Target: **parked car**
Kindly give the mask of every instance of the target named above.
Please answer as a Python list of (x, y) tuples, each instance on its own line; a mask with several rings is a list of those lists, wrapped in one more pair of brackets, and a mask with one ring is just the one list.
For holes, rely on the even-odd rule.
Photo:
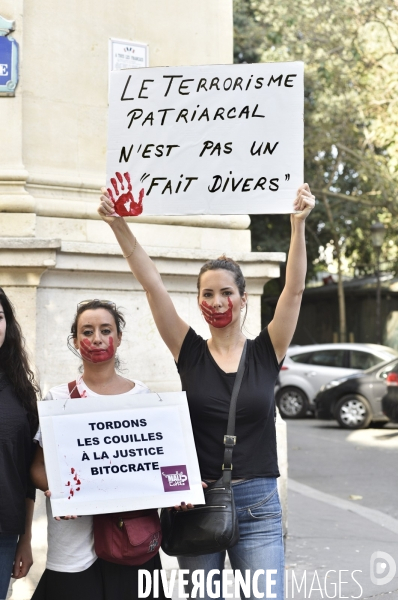
[(322, 387), (315, 399), (316, 407), (316, 417), (323, 419), (336, 419), (341, 427), (349, 429), (367, 428), (372, 421), (381, 425), (389, 421), (382, 409), (381, 401), (387, 390), (387, 379), (392, 371), (398, 368), (398, 358), (362, 372), (350, 375), (343, 378), (333, 380)]
[(374, 344), (344, 343), (301, 346), (292, 346), (288, 349), (286, 357), (280, 373), (280, 385), (276, 393), (276, 399), (281, 415), (285, 418), (296, 418), (304, 416), (308, 411), (315, 412), (315, 406), (314, 399), (321, 386), (335, 379), (362, 371), (392, 359), (398, 356), (398, 352), (390, 347)]
[(386, 382), (387, 390), (386, 394), (382, 397), (382, 409), (384, 414), (394, 423), (398, 423), (398, 363), (393, 366), (386, 378)]

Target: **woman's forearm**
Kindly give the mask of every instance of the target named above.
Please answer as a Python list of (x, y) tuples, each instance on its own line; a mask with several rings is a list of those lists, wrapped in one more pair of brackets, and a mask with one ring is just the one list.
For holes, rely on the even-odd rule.
[(114, 218), (110, 225), (121, 247), (123, 253), (133, 274), (145, 290), (154, 319), (161, 336), (172, 353), (174, 360), (178, 359), (181, 346), (189, 327), (178, 315), (156, 267), (153, 262), (135, 238), (127, 224), (122, 218)]
[(291, 215), (291, 241), (286, 269), (285, 285), (277, 304), (273, 320), (267, 327), (275, 350), (278, 361), (282, 360), (291, 341), (297, 324), (302, 296), (305, 286), (305, 279), (307, 267), (307, 260), (305, 240), (305, 221), (315, 204), (315, 199), (310, 190), (308, 184), (303, 184), (299, 189), (294, 204), (295, 213)]
[(33, 462), (31, 466), (30, 473), (31, 480), (35, 487), (43, 491), (48, 491), (48, 482), (45, 468), (44, 455), (43, 450), (39, 444), (37, 445), (35, 456)]
[(163, 283), (155, 265), (133, 234), (124, 219), (116, 217), (110, 225), (133, 274), (148, 294), (155, 292), (161, 287), (163, 287)]
[(286, 273), (285, 288), (291, 295), (300, 295), (303, 293), (305, 286), (305, 280), (307, 269), (307, 258), (305, 238), (305, 221), (298, 220), (294, 218), (291, 218), (291, 240), (286, 268)]
[(32, 531), (32, 526), (34, 507), (34, 501), (30, 498), (26, 498), (26, 508), (25, 529), (25, 533), (19, 537), (23, 537), (30, 540), (31, 539)]

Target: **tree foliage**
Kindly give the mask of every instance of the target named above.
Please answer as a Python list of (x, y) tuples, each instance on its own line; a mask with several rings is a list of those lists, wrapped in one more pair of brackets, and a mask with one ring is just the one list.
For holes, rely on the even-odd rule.
[[(311, 276), (315, 270), (326, 268), (325, 248), (332, 246), (343, 258), (344, 268), (351, 273), (361, 274), (374, 270), (374, 258), (369, 236), (371, 222), (380, 219), (388, 228), (382, 258), (391, 270), (397, 267), (398, 222), (398, 205), (396, 201), (398, 174), (398, 5), (390, 0), (284, 0), (278, 3), (268, 0), (234, 0), (235, 62), (279, 61), (300, 60), (305, 61), (305, 177), (319, 199), (316, 209), (309, 218), (307, 232)], [(285, 250), (288, 243), (286, 219), (279, 216), (254, 215), (252, 219), (253, 250)], [(330, 209), (326, 210), (325, 199)]]

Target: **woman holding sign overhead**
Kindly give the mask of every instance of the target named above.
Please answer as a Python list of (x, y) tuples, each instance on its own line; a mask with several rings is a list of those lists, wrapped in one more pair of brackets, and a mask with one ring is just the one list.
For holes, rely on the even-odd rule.
[[(233, 491), (239, 518), (240, 541), (228, 551), (232, 569), (243, 571), (273, 570), (268, 588), (279, 600), (283, 600), (284, 560), (280, 503), (278, 496), (276, 479), (279, 475), (276, 448), (274, 384), (297, 323), (306, 273), (305, 220), (316, 203), (308, 185), (304, 184), (299, 189), (292, 205), (291, 226), (292, 230), (290, 250), (286, 271), (286, 284), (278, 302), (273, 320), (254, 340), (248, 340), (244, 373), (236, 408), (236, 445), (233, 456)], [(155, 322), (163, 339), (174, 357), (188, 401), (202, 478), (205, 484), (219, 479), (224, 454), (223, 437), (226, 432), (231, 393), (246, 339), (241, 329), (242, 316), (247, 310), (247, 296), (244, 277), (238, 264), (225, 256), (206, 262), (200, 271), (197, 283), (199, 308), (210, 329), (210, 339), (204, 340), (180, 318), (154, 264), (134, 236), (125, 221), (116, 214), (111, 195), (104, 188), (98, 213), (111, 227), (134, 275), (146, 292)], [(180, 567), (191, 571), (203, 569), (207, 574), (211, 569), (222, 570), (226, 552), (179, 559)], [(258, 591), (266, 593), (266, 576), (258, 578)], [(181, 505), (180, 510), (189, 510), (189, 506)]]
[[(31, 600), (117, 600), (135, 600), (138, 596), (138, 569), (152, 570), (161, 568), (158, 545), (154, 544), (150, 554), (143, 556), (144, 563), (139, 566), (120, 564), (97, 558), (94, 546), (93, 516), (81, 516), (53, 517), (49, 500), (50, 494), (45, 468), (40, 430), (36, 436), (39, 443), (31, 471), (32, 481), (47, 495), (48, 542), (47, 565)], [(64, 400), (111, 395), (127, 396), (151, 392), (141, 381), (126, 379), (117, 373), (118, 361), (116, 353), (122, 339), (122, 332), (125, 325), (124, 317), (113, 302), (104, 300), (88, 300), (78, 304), (67, 346), (83, 360), (83, 373), (74, 381), (62, 384), (51, 389), (43, 400)], [(81, 483), (78, 470), (71, 469), (70, 479), (67, 484), (71, 498), (79, 493)], [(164, 597), (160, 588), (160, 598)]]

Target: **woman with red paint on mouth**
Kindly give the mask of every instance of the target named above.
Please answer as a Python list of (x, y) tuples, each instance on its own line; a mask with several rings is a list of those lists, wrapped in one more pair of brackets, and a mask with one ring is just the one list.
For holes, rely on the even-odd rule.
[(35, 494), (35, 489), (29, 477), (29, 470), (34, 454), (34, 444), (33, 440), (38, 425), (37, 402), (38, 386), (32, 373), (24, 346), (24, 340), (12, 303), (1, 287), (0, 289), (0, 598), (6, 598), (11, 576), (16, 579), (26, 576), (33, 562), (31, 546), (31, 531)]
[[(138, 596), (138, 569), (146, 569), (151, 572), (155, 569), (161, 569), (159, 554), (139, 567), (116, 564), (97, 558), (94, 548), (93, 523), (92, 516), (81, 516), (53, 517), (49, 500), (50, 493), (45, 469), (43, 450), (41, 446), (40, 430), (36, 436), (39, 444), (31, 471), (32, 479), (38, 488), (45, 492), (48, 523), (48, 548), (46, 568), (33, 595), (31, 600), (116, 600), (136, 600)], [(70, 389), (67, 382), (51, 389), (43, 400), (49, 401), (55, 399), (66, 400), (77, 395), (81, 397), (94, 397), (100, 395), (128, 395), (151, 392), (141, 381), (126, 379), (117, 373), (118, 362), (116, 351), (121, 343), (123, 330), (125, 323), (124, 317), (113, 302), (100, 300), (89, 300), (79, 304), (71, 329), (71, 333), (68, 339), (68, 347), (83, 360), (83, 371)], [(71, 494), (79, 494), (81, 484), (76, 472), (71, 468)], [(162, 590), (160, 598), (164, 598)]]
[[(233, 456), (233, 492), (239, 520), (240, 542), (228, 550), (232, 568), (245, 574), (245, 569), (250, 569), (252, 576), (257, 570), (272, 571), (268, 589), (280, 600), (284, 599), (284, 557), (281, 512), (276, 480), (279, 476), (276, 445), (274, 385), (286, 352), (294, 333), (299, 313), (306, 271), (305, 221), (315, 204), (315, 199), (306, 183), (299, 188), (292, 206), (290, 251), (286, 269), (286, 283), (278, 302), (273, 320), (254, 340), (247, 340), (246, 365), (236, 409), (236, 443)], [(188, 401), (201, 474), (205, 485), (220, 478), (224, 452), (223, 438), (226, 432), (231, 395), (239, 362), (246, 339), (241, 329), (241, 313), (247, 309), (247, 297), (244, 277), (238, 264), (225, 256), (206, 262), (201, 269), (197, 281), (199, 307), (210, 329), (210, 338), (205, 340), (194, 332), (179, 316), (154, 264), (140, 245), (123, 219), (115, 213), (114, 204), (108, 192), (103, 188), (98, 213), (111, 226), (134, 276), (144, 288), (159, 332), (174, 357)], [(225, 552), (195, 557), (179, 557), (179, 566), (190, 571), (203, 570), (206, 578), (210, 570), (223, 571)], [(267, 597), (266, 577), (258, 578), (258, 592)], [(187, 510), (191, 506), (181, 505), (180, 510)], [(193, 586), (187, 585), (187, 592), (191, 591)], [(250, 598), (259, 597), (253, 593)]]

